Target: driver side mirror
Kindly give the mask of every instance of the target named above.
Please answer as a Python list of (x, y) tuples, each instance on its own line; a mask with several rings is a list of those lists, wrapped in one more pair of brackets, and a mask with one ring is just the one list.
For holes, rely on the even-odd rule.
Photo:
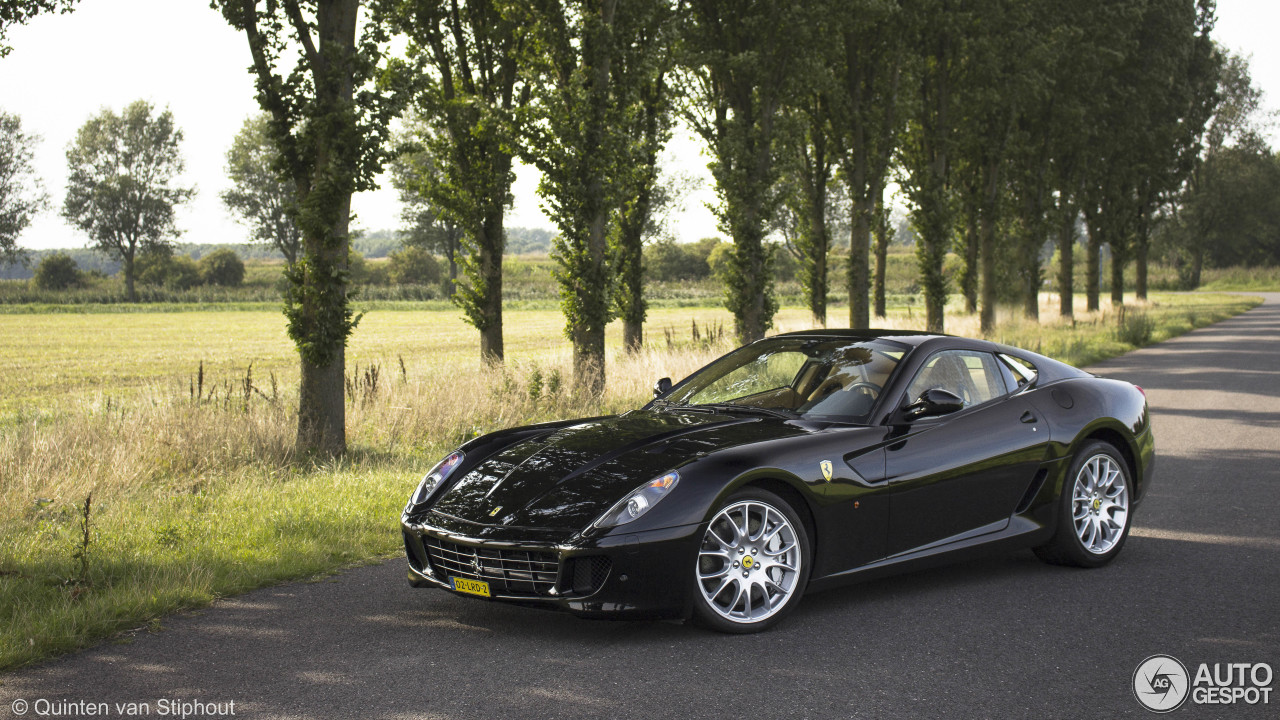
[(923, 418), (940, 416), (956, 412), (964, 408), (964, 401), (954, 393), (940, 387), (934, 387), (924, 391), (917, 400), (904, 408), (906, 419), (910, 421)]
[(665, 377), (658, 380), (655, 384), (653, 390), (654, 398), (660, 398), (671, 390), (673, 386), (672, 380), (668, 377)]

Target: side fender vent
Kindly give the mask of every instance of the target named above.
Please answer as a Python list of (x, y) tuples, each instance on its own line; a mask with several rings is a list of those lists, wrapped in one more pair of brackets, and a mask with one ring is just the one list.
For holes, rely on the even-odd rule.
[(1036, 474), (1032, 480), (1014, 512), (1014, 515), (1022, 514), (1027, 511), (1029, 507), (1042, 488), (1047, 477), (1048, 471), (1042, 467)]

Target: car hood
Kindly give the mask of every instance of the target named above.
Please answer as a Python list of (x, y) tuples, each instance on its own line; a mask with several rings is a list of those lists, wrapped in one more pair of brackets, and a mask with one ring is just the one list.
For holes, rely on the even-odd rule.
[(788, 434), (784, 420), (666, 409), (658, 411), (633, 411), (623, 415), (601, 418), (553, 430), (513, 444), (483, 459), (438, 500), (432, 511), (480, 525), (581, 530), (641, 484), (707, 452)]

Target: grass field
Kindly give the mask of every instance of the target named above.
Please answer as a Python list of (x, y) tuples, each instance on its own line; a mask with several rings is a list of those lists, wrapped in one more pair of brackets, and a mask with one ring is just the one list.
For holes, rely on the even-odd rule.
[(1231, 291), (1280, 292), (1280, 266), (1274, 267), (1237, 267), (1205, 269), (1202, 274), (1202, 291)]
[[(96, 642), (123, 630), (157, 628), (163, 614), (268, 583), (311, 577), (398, 552), (397, 512), (420, 475), (452, 446), (477, 433), (537, 420), (617, 412), (643, 404), (656, 377), (680, 378), (732, 347), (730, 316), (721, 308), (658, 308), (651, 312), (645, 352), (621, 354), (617, 323), (609, 331), (608, 389), (598, 400), (573, 393), (561, 314), (550, 309), (506, 313), (507, 365), (485, 369), (478, 360), (476, 333), (451, 310), (399, 307), (369, 310), (351, 340), (348, 356), (348, 455), (336, 462), (298, 456), (293, 450), (296, 363), (278, 310), (0, 314), (0, 670)], [(1003, 314), (995, 338), (1084, 365), (1240, 312), (1255, 304), (1246, 298), (1208, 295), (1153, 296), (1154, 302), (1062, 320), (1051, 310), (1057, 298), (1044, 295), (1041, 324)], [(893, 309), (883, 326), (918, 329), (923, 324), (919, 305), (903, 303)], [(776, 317), (776, 332), (803, 329), (811, 324), (805, 310), (789, 306)], [(948, 332), (976, 336), (977, 317), (949, 314)], [(205, 369), (199, 400), (192, 393), (200, 365)]]

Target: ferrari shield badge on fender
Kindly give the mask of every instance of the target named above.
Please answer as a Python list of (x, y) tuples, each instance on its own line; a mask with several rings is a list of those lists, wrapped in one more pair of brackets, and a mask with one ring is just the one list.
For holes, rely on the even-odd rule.
[(832, 463), (828, 460), (820, 461), (820, 466), (823, 476), (827, 482), (830, 482), (832, 478)]

